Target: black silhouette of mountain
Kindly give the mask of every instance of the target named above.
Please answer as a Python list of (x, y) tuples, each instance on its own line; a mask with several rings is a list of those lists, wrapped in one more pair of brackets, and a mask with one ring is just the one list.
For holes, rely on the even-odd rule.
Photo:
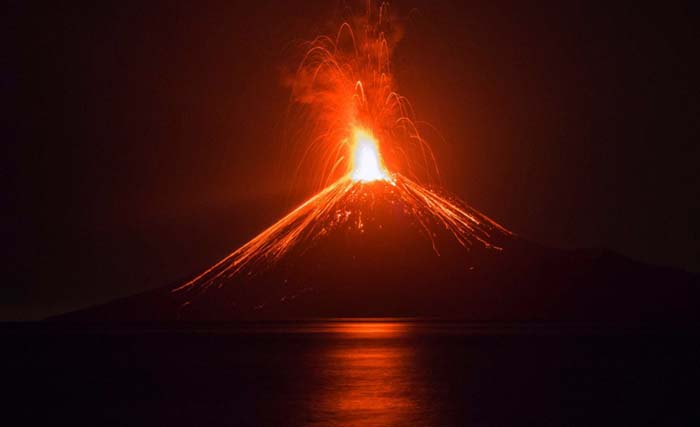
[(176, 291), (186, 281), (50, 319), (62, 321), (212, 321), (301, 319), (325, 317), (417, 317), (482, 321), (650, 322), (695, 322), (700, 319), (697, 308), (700, 297), (700, 275), (639, 263), (605, 250), (559, 250), (547, 248), (494, 228), (487, 238), (492, 247), (475, 240), (463, 246), (437, 217), (431, 218), (428, 207), (408, 205), (387, 182), (355, 184), (319, 216), (315, 237), (293, 245), (277, 261), (259, 260), (231, 277), (214, 282), (206, 289), (198, 284)]

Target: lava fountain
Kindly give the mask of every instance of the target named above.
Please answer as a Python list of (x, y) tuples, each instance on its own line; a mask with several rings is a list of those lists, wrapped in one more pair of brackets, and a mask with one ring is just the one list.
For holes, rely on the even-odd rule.
[(299, 132), (301, 153), (298, 164), (306, 163), (304, 170), (314, 171), (322, 184), (319, 192), (287, 215), (217, 263), (172, 291), (204, 289), (214, 286), (221, 287), (230, 279), (244, 271), (250, 274), (273, 265), (293, 248), (303, 245), (310, 245), (334, 229), (349, 225), (362, 230), (362, 218), (356, 207), (357, 195), (368, 194), (372, 197), (384, 197), (412, 218), (439, 256), (439, 248), (433, 238), (436, 226), (443, 228), (463, 247), (478, 245), (486, 249), (501, 250), (492, 240), (494, 233), (509, 236), (513, 234), (484, 215), (445, 192), (420, 184), (438, 171), (432, 151), (420, 132), (409, 101), (397, 92), (390, 65), (391, 51), (398, 38), (393, 33), (388, 7), (385, 3), (376, 7), (369, 3), (366, 15), (350, 18), (341, 24), (335, 37), (320, 36), (306, 44), (306, 50), (292, 82), (292, 110), (298, 113), (303, 127)]
[(356, 129), (354, 135), (355, 145), (353, 150), (352, 165), (350, 176), (352, 180), (362, 182), (370, 182), (380, 180), (391, 181), (390, 175), (386, 170), (382, 162), (378, 147), (377, 142), (372, 136), (362, 129)]

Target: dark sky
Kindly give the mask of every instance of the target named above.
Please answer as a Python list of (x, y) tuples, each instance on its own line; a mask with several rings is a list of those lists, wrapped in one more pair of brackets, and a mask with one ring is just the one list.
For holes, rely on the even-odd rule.
[[(170, 283), (203, 268), (262, 230), (312, 191), (302, 185), (290, 190), (288, 165), (281, 151), (289, 92), (282, 82), (285, 73), (298, 59), (297, 42), (329, 31), (340, 8), (338, 1), (158, 2), (98, 2), (88, 5), (33, 4), (10, 2), (3, 26), (5, 49), (0, 85), (6, 101), (2, 180), (5, 274), (0, 299), (0, 319), (34, 319)], [(395, 51), (394, 69), (401, 93), (410, 98), (418, 117), (437, 127), (444, 140), (433, 143), (446, 188), (523, 237), (555, 247), (604, 247), (645, 262), (700, 271), (700, 147), (696, 11), (682, 5), (595, 5), (590, 2), (552, 2), (533, 7), (520, 2), (394, 1), (391, 8), (406, 18), (404, 39)]]

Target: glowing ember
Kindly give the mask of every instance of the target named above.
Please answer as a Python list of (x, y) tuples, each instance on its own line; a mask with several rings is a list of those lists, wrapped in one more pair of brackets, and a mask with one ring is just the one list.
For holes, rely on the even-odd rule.
[(357, 129), (354, 136), (355, 144), (352, 161), (351, 178), (356, 181), (364, 182), (368, 182), (380, 180), (390, 180), (389, 175), (382, 164), (381, 157), (380, 157), (376, 140), (364, 130)]

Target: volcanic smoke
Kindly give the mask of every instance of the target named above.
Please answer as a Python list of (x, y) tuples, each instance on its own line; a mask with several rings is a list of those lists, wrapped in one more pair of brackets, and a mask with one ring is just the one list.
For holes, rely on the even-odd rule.
[[(174, 290), (205, 289), (213, 285), (221, 286), (230, 278), (245, 271), (251, 274), (274, 263), (297, 245), (311, 245), (316, 239), (341, 226), (349, 226), (361, 231), (363, 222), (360, 212), (353, 208), (358, 194), (374, 197), (389, 197), (396, 206), (414, 219), (439, 256), (439, 250), (433, 238), (436, 225), (444, 228), (464, 247), (479, 245), (488, 249), (501, 250), (491, 240), (494, 233), (510, 236), (511, 232), (449, 194), (419, 184), (420, 178), (438, 171), (432, 151), (420, 133), (409, 102), (397, 92), (390, 66), (391, 51), (398, 38), (389, 16), (388, 4), (369, 5), (366, 15), (349, 19), (341, 24), (335, 37), (320, 36), (309, 42), (292, 84), (292, 101), (308, 129), (301, 133), (308, 141), (302, 155), (307, 167), (318, 172), (319, 180), (327, 184), (322, 190), (267, 229), (208, 269)], [(312, 161), (320, 164), (308, 166)]]

